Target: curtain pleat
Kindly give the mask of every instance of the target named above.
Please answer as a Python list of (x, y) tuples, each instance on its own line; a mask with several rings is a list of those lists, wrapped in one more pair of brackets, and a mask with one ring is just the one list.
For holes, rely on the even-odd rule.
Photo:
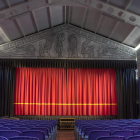
[(136, 98), (137, 95), (135, 94), (137, 93), (136, 90), (136, 73), (134, 69), (117, 69), (116, 75), (117, 79), (116, 77), (117, 96), (117, 115), (118, 119), (130, 119), (135, 118), (137, 117), (137, 113)]
[(15, 75), (15, 88), (14, 107), (14, 115), (53, 115), (51, 116), (60, 115), (66, 115), (66, 106), (60, 105), (66, 103), (66, 86), (65, 88), (66, 82), (66, 73), (65, 69), (61, 68), (16, 68)]
[(116, 71), (113, 69), (67, 69), (67, 90), (68, 100), (68, 104), (74, 104), (68, 106), (67, 115), (71, 116), (76, 116), (83, 115), (81, 116), (92, 115), (98, 116), (103, 115), (116, 115), (117, 113), (117, 106), (116, 101), (117, 103), (116, 96)]
[(14, 95), (14, 85), (15, 69), (13, 68), (0, 68), (0, 116), (8, 116), (12, 117), (13, 115), (13, 105), (14, 99), (13, 101)]
[(16, 68), (16, 79), (14, 105), (14, 115), (38, 115), (59, 116), (63, 115), (70, 116), (89, 116), (93, 115), (97, 116), (106, 115), (116, 115), (117, 111), (116, 96), (116, 73), (115, 69), (67, 69), (67, 73), (64, 68)]

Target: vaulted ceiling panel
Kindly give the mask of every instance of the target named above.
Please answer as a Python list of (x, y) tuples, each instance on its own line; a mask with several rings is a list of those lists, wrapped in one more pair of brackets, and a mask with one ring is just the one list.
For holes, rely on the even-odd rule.
[(70, 20), (70, 24), (71, 23), (77, 26), (81, 26), (82, 24), (85, 11), (85, 8), (79, 7), (71, 7), (70, 10), (71, 8), (70, 14), (70, 18), (69, 16)]
[(98, 28), (97, 33), (98, 33), (104, 36), (109, 37), (109, 36), (111, 33), (113, 29), (117, 23), (117, 20), (114, 18), (104, 15), (103, 16), (103, 17)]
[(94, 32), (95, 32), (96, 29), (102, 14), (102, 13), (98, 11), (95, 9), (88, 9), (87, 14), (85, 20), (84, 28), (88, 30), (90, 30)]
[(129, 2), (129, 0), (109, 0), (109, 4), (116, 6), (120, 8), (125, 9), (126, 7)]
[(63, 13), (64, 15), (63, 11), (63, 7), (61, 6), (54, 6), (56, 7), (52, 6), (54, 7), (50, 7), (50, 13), (51, 19), (53, 26), (60, 25), (58, 24), (63, 24), (64, 20), (64, 16)]
[(33, 11), (35, 20), (37, 25), (39, 29), (40, 30), (38, 31), (43, 30), (47, 28), (50, 28), (50, 21), (48, 20), (50, 20), (48, 16), (48, 12), (46, 7), (44, 8), (43, 8), (36, 10)]
[(0, 11), (9, 7), (6, 1), (7, 0), (0, 0)]
[(14, 6), (28, 1), (29, 0), (9, 0), (9, 2), (10, 6)]
[(126, 41), (124, 43), (128, 45), (130, 45), (134, 47), (135, 47), (140, 44), (140, 28), (136, 27), (135, 28), (128, 37)]
[(34, 21), (33, 18), (32, 14), (28, 13), (29, 14), (25, 14), (17, 18), (17, 19), (19, 23), (19, 25), (21, 29), (23, 32), (23, 34), (27, 35), (37, 32), (36, 26)]
[(98, 0), (102, 2), (107, 2), (107, 0)]
[[(85, 29), (99, 34), (111, 39), (121, 42), (130, 46), (135, 47), (140, 43), (140, 27), (137, 26), (135, 30), (133, 24), (136, 19), (137, 23), (134, 24), (139, 25), (138, 20), (139, 22), (139, 17), (129, 13), (131, 12), (140, 15), (140, 0), (96, 0), (106, 3), (106, 4), (96, 5), (92, 7), (85, 7), (86, 5), (78, 3), (76, 0), (73, 1), (69, 0), (65, 2), (65, 0), (60, 1), (54, 0), (41, 0), (41, 2), (37, 0), (0, 0), (0, 10), (5, 10), (0, 13), (0, 26), (3, 30), (10, 40), (14, 40), (30, 34), (36, 33), (38, 31), (44, 30), (62, 24), (67, 23), (75, 25)], [(121, 19), (121, 20), (115, 17), (116, 15), (110, 12), (118, 12), (120, 11), (124, 11), (127, 13), (118, 13)], [(6, 41), (4, 35), (0, 34), (0, 43)], [(15, 8), (15, 10), (9, 12), (10, 8), (15, 5), (20, 8)], [(102, 10), (105, 6), (107, 4), (111, 8), (106, 10)], [(43, 4), (36, 7), (34, 1), (41, 3)], [(22, 6), (22, 4), (30, 1), (30, 5)], [(112, 6), (117, 8), (121, 8), (123, 10), (116, 10), (112, 9)], [(54, 2), (47, 7), (46, 2)], [(128, 19), (124, 18), (129, 14)], [(91, 0), (86, 0), (87, 4)], [(23, 12), (18, 11), (21, 8)], [(95, 6), (98, 10), (93, 8)], [(33, 10), (30, 13), (29, 10)], [(127, 21), (124, 24), (123, 21)], [(9, 8), (9, 10), (6, 9)], [(56, 2), (58, 3), (53, 3)], [(132, 22), (129, 21), (134, 21)]]
[(10, 41), (6, 34), (5, 33), (2, 29), (1, 27), (0, 30), (0, 44), (6, 43), (6, 42)]
[(140, 0), (133, 0), (131, 4), (128, 8), (127, 10), (133, 13), (135, 13), (139, 15), (140, 15)]
[(112, 35), (112, 37), (111, 38), (117, 41), (122, 42), (123, 42), (133, 29), (134, 27), (134, 26), (129, 24), (125, 22), (124, 23), (122, 22), (121, 21)]
[(0, 25), (4, 31), (7, 36), (8, 36), (10, 40), (13, 40), (23, 37), (23, 36), (20, 30), (16, 24), (14, 20), (15, 19), (11, 20), (7, 20), (3, 22), (0, 23)]

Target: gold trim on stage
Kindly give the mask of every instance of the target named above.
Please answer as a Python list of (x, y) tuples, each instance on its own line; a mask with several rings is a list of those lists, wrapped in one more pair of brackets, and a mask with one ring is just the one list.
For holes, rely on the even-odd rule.
[(100, 103), (102, 104), (98, 103), (100, 104), (94, 103), (96, 104), (89, 104), (91, 103), (87, 104), (75, 103), (67, 103), (69, 104), (63, 103), (15, 103), (13, 104), (22, 105), (117, 105), (117, 103), (110, 103), (112, 104), (108, 103)]

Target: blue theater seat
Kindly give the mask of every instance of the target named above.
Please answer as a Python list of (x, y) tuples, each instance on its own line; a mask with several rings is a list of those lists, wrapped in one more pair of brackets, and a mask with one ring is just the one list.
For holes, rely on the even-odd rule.
[(6, 137), (8, 139), (11, 137), (17, 136), (21, 136), (23, 134), (21, 132), (14, 130), (2, 130), (4, 131), (0, 131), (0, 136)]
[(34, 137), (22, 136), (18, 137), (11, 137), (10, 140), (40, 140), (38, 138)]
[(43, 131), (35, 130), (28, 130), (30, 131), (26, 131), (22, 133), (23, 135), (24, 136), (35, 137), (39, 139), (40, 140), (45, 140), (45, 133)]
[[(108, 137), (100, 137), (96, 139), (99, 140), (125, 140), (125, 138), (121, 136), (108, 136), (110, 137), (106, 136)], [(89, 138), (89, 140), (90, 140), (90, 139)]]

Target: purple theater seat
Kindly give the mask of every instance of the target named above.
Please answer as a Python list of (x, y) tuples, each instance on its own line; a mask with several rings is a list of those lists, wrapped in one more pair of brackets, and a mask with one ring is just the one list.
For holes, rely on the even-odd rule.
[[(51, 123), (43, 123), (45, 124), (42, 123), (38, 125), (43, 126), (47, 126), (48, 125), (52, 127), (53, 130), (55, 127), (55, 125)], [(36, 124), (36, 126), (37, 126), (37, 125)]]
[(33, 128), (36, 128), (41, 127), (49, 129), (49, 133), (51, 133), (53, 129), (52, 126), (48, 125), (43, 126), (45, 125), (38, 125)]
[(10, 130), (10, 128), (6, 127), (0, 127), (0, 131), (3, 130)]
[(9, 140), (5, 137), (4, 137), (0, 136), (0, 140)]
[(42, 131), (46, 134), (45, 135), (49, 136), (50, 134), (49, 133), (49, 129), (45, 127), (34, 127), (36, 128), (31, 128), (31, 130), (35, 130)]
[(115, 126), (117, 126), (123, 128), (127, 126), (127, 124), (124, 124), (122, 123)]
[(88, 139), (91, 140), (95, 140), (99, 137), (104, 136), (110, 136), (111, 134), (111, 132), (107, 130), (95, 130), (90, 132), (89, 131)]
[(91, 131), (98, 130), (102, 130), (102, 128), (96, 127), (86, 127), (84, 130), (82, 138), (88, 139), (88, 136)]
[(3, 127), (6, 127), (10, 128), (15, 127), (19, 127), (17, 125), (7, 124), (9, 125), (4, 124), (6, 125), (3, 125)]
[(30, 131), (26, 131), (22, 133), (24, 137), (25, 136), (36, 137), (40, 140), (45, 140), (45, 133), (43, 131), (33, 130), (28, 130)]
[(21, 136), (21, 132), (14, 130), (2, 130), (4, 131), (0, 131), (0, 136), (6, 137), (8, 139), (11, 137), (17, 136)]
[(126, 139), (127, 140), (140, 140), (140, 135), (136, 135), (138, 136), (132, 136)]
[(134, 131), (132, 130), (116, 130), (118, 131), (115, 131), (111, 134), (115, 136), (115, 135), (118, 136), (122, 136), (126, 138), (127, 138), (134, 135)]
[(29, 129), (33, 128), (34, 127), (36, 126), (32, 125), (24, 125), (22, 126), (18, 126), (21, 127), (25, 127)]
[(16, 130), (21, 132), (21, 133), (25, 131), (29, 130), (29, 128), (23, 127), (14, 127), (10, 129), (12, 130)]
[(10, 140), (40, 140), (38, 138), (34, 137), (22, 136), (18, 137), (11, 137)]
[(136, 132), (138, 130), (139, 130), (140, 127), (138, 126), (129, 126), (122, 129), (127, 130), (132, 130)]
[(125, 138), (121, 136), (108, 136), (104, 137), (98, 137), (97, 140), (125, 140)]
[(140, 130), (139, 130), (137, 131), (136, 131), (134, 135), (140, 135)]
[(113, 132), (117, 130), (122, 130), (122, 128), (117, 126), (112, 126), (104, 128), (104, 130), (111, 130), (109, 131)]
[(98, 127), (100, 127), (104, 129), (105, 128), (110, 126), (108, 125), (98, 125)]

